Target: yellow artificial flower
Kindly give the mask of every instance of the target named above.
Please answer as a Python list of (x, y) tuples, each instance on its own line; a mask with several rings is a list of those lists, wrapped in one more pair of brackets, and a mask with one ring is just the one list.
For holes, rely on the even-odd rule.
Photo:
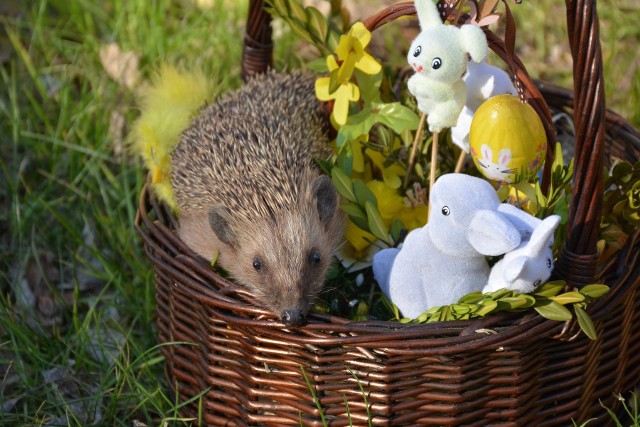
[(398, 218), (402, 223), (407, 230), (411, 230), (422, 227), (427, 223), (428, 213), (428, 206), (421, 204), (423, 205), (409, 206), (405, 206), (405, 207), (398, 217)]
[[(424, 226), (427, 221), (428, 211), (426, 206), (422, 197), (416, 196), (414, 191), (408, 192), (408, 197), (404, 198), (398, 194), (397, 190), (391, 187), (382, 181), (377, 180), (367, 181), (367, 186), (372, 192), (376, 198), (381, 216), (386, 226), (390, 227), (396, 219), (400, 220), (405, 228), (410, 231), (416, 228)], [(367, 250), (376, 239), (374, 235), (360, 228), (349, 220), (346, 227), (345, 236), (346, 239), (354, 249), (353, 257), (357, 259), (360, 256)]]
[(393, 222), (400, 214), (404, 207), (404, 199), (398, 194), (396, 190), (392, 188), (383, 182), (378, 180), (373, 180), (368, 182), (367, 183), (367, 187), (372, 191), (376, 198), (381, 216), (387, 226), (390, 226)]
[(425, 202), (422, 197), (416, 197), (415, 192), (412, 190), (407, 193), (409, 197), (403, 197), (398, 194), (396, 189), (390, 186), (386, 183), (378, 180), (373, 180), (367, 183), (367, 187), (374, 193), (378, 202), (378, 207), (381, 215), (386, 225), (390, 227), (396, 219), (400, 220), (405, 228), (410, 231), (416, 228), (424, 226), (427, 222), (428, 210)]
[[(324, 101), (335, 100), (331, 118), (337, 125), (341, 126), (345, 124), (347, 120), (350, 101), (358, 101), (360, 98), (360, 90), (355, 84), (347, 80), (340, 82), (338, 87), (334, 92), (330, 92), (330, 77), (324, 77), (316, 80), (315, 85), (315, 90), (316, 96), (319, 100)], [(334, 56), (327, 56), (327, 63), (330, 73), (339, 68)]]
[(356, 225), (350, 220), (348, 220), (346, 225), (345, 234), (345, 238), (351, 245), (354, 249), (356, 253), (350, 254), (355, 259), (359, 258), (362, 254), (371, 244), (373, 242), (377, 240), (375, 236), (368, 232), (362, 229)]
[(377, 74), (381, 69), (381, 65), (369, 54), (364, 50), (371, 40), (371, 34), (367, 29), (362, 22), (357, 22), (351, 28), (347, 34), (341, 36), (336, 51), (338, 58), (342, 63), (341, 68), (344, 67), (344, 72), (340, 74), (351, 76), (355, 67), (366, 73), (372, 75)]
[(360, 174), (364, 173), (365, 169), (365, 159), (363, 153), (364, 145), (362, 144), (368, 140), (368, 134), (360, 136), (354, 140), (350, 141), (350, 144), (352, 156), (352, 168), (353, 172)]
[(394, 189), (398, 189), (402, 186), (402, 181), (400, 177), (405, 175), (406, 170), (397, 163), (394, 162), (387, 166), (385, 166), (385, 162), (387, 159), (383, 154), (378, 151), (371, 149), (366, 149), (365, 152), (375, 166), (381, 171), (385, 184)]

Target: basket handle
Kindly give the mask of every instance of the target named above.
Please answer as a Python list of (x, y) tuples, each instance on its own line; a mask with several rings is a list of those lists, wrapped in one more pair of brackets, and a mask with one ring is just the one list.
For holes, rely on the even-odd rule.
[(248, 17), (246, 27), (246, 33), (244, 39), (242, 57), (242, 66), (241, 75), (244, 82), (252, 76), (266, 71), (273, 66), (273, 53), (271, 22), (271, 15), (264, 9), (264, 0), (251, 0), (249, 6)]
[(603, 74), (603, 65), (599, 35), (599, 24), (595, 0), (566, 0), (567, 20), (570, 46), (573, 58), (574, 98), (575, 155), (573, 191), (567, 227), (567, 240), (556, 265), (556, 274), (576, 286), (590, 284), (598, 278), (598, 265), (597, 242), (599, 237), (602, 209), (605, 118), (605, 100)]
[[(576, 286), (587, 285), (598, 278), (598, 264), (597, 243), (599, 235), (602, 206), (602, 169), (604, 157), (604, 139), (605, 105), (602, 58), (599, 37), (599, 27), (595, 0), (566, 0), (567, 20), (570, 46), (573, 58), (574, 94), (575, 157), (574, 164), (574, 182), (567, 226), (567, 239), (556, 264), (555, 275)], [(251, 0), (243, 53), (242, 72), (243, 78), (265, 71), (272, 65), (271, 17), (264, 9), (262, 0)], [(377, 28), (402, 16), (415, 13), (412, 3), (401, 3), (389, 7), (364, 22), (370, 30)], [(548, 108), (535, 85), (527, 85), (528, 97), (545, 123), (549, 123), (550, 119)], [(545, 124), (548, 139), (553, 142), (555, 138), (555, 131)], [(518, 78), (519, 82), (527, 82), (528, 78)], [(495, 38), (489, 42), (497, 43), (501, 42)]]

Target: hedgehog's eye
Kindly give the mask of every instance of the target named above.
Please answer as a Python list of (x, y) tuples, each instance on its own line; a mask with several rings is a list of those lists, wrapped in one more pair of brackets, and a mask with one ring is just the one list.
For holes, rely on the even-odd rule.
[(534, 287), (538, 287), (541, 283), (541, 280), (539, 279), (535, 281), (533, 285)]
[(421, 51), (421, 46), (417, 46), (413, 53), (414, 58), (415, 57), (418, 57), (420, 55)]
[(317, 250), (313, 250), (315, 251), (312, 251), (309, 257), (309, 261), (313, 264), (319, 264), (321, 260), (321, 256)]
[(253, 268), (257, 271), (262, 271), (263, 267), (263, 265), (261, 260), (259, 257), (255, 257), (253, 261)]
[(548, 258), (547, 261), (547, 266), (550, 270), (552, 267), (552, 262), (550, 258)]
[(438, 57), (437, 57), (433, 59), (432, 64), (432, 68), (436, 70), (440, 68), (442, 64), (442, 60)]
[(450, 213), (450, 208), (448, 206), (444, 206), (441, 211), (443, 215), (448, 216)]

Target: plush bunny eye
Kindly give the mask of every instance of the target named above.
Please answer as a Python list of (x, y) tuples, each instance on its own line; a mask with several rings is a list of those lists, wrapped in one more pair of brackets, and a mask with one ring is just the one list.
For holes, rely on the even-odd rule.
[(437, 57), (433, 59), (432, 64), (432, 68), (436, 70), (440, 68), (442, 64), (442, 60), (438, 57)]
[(415, 57), (418, 57), (420, 55), (421, 51), (421, 46), (417, 46), (413, 53), (414, 58)]
[(255, 257), (253, 261), (253, 268), (257, 271), (262, 271), (263, 266), (262, 263), (261, 259), (259, 257)]
[(552, 267), (552, 262), (550, 258), (548, 258), (547, 261), (547, 266), (550, 270)]
[(534, 287), (538, 287), (541, 283), (541, 280), (539, 279), (535, 281), (533, 285)]
[(444, 206), (441, 211), (443, 215), (448, 216), (450, 213), (450, 208), (448, 206)]

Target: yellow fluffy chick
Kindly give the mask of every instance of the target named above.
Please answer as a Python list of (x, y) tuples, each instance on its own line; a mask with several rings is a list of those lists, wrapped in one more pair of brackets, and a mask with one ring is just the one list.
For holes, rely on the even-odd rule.
[(201, 73), (191, 73), (180, 71), (168, 65), (163, 65), (152, 81), (150, 86), (143, 91), (139, 104), (141, 109), (141, 116), (134, 124), (130, 139), (132, 150), (142, 158), (150, 173), (152, 185), (158, 198), (175, 210), (176, 206), (170, 179), (171, 150), (178, 143), (181, 134), (188, 126), (198, 111), (213, 94), (213, 84)]

